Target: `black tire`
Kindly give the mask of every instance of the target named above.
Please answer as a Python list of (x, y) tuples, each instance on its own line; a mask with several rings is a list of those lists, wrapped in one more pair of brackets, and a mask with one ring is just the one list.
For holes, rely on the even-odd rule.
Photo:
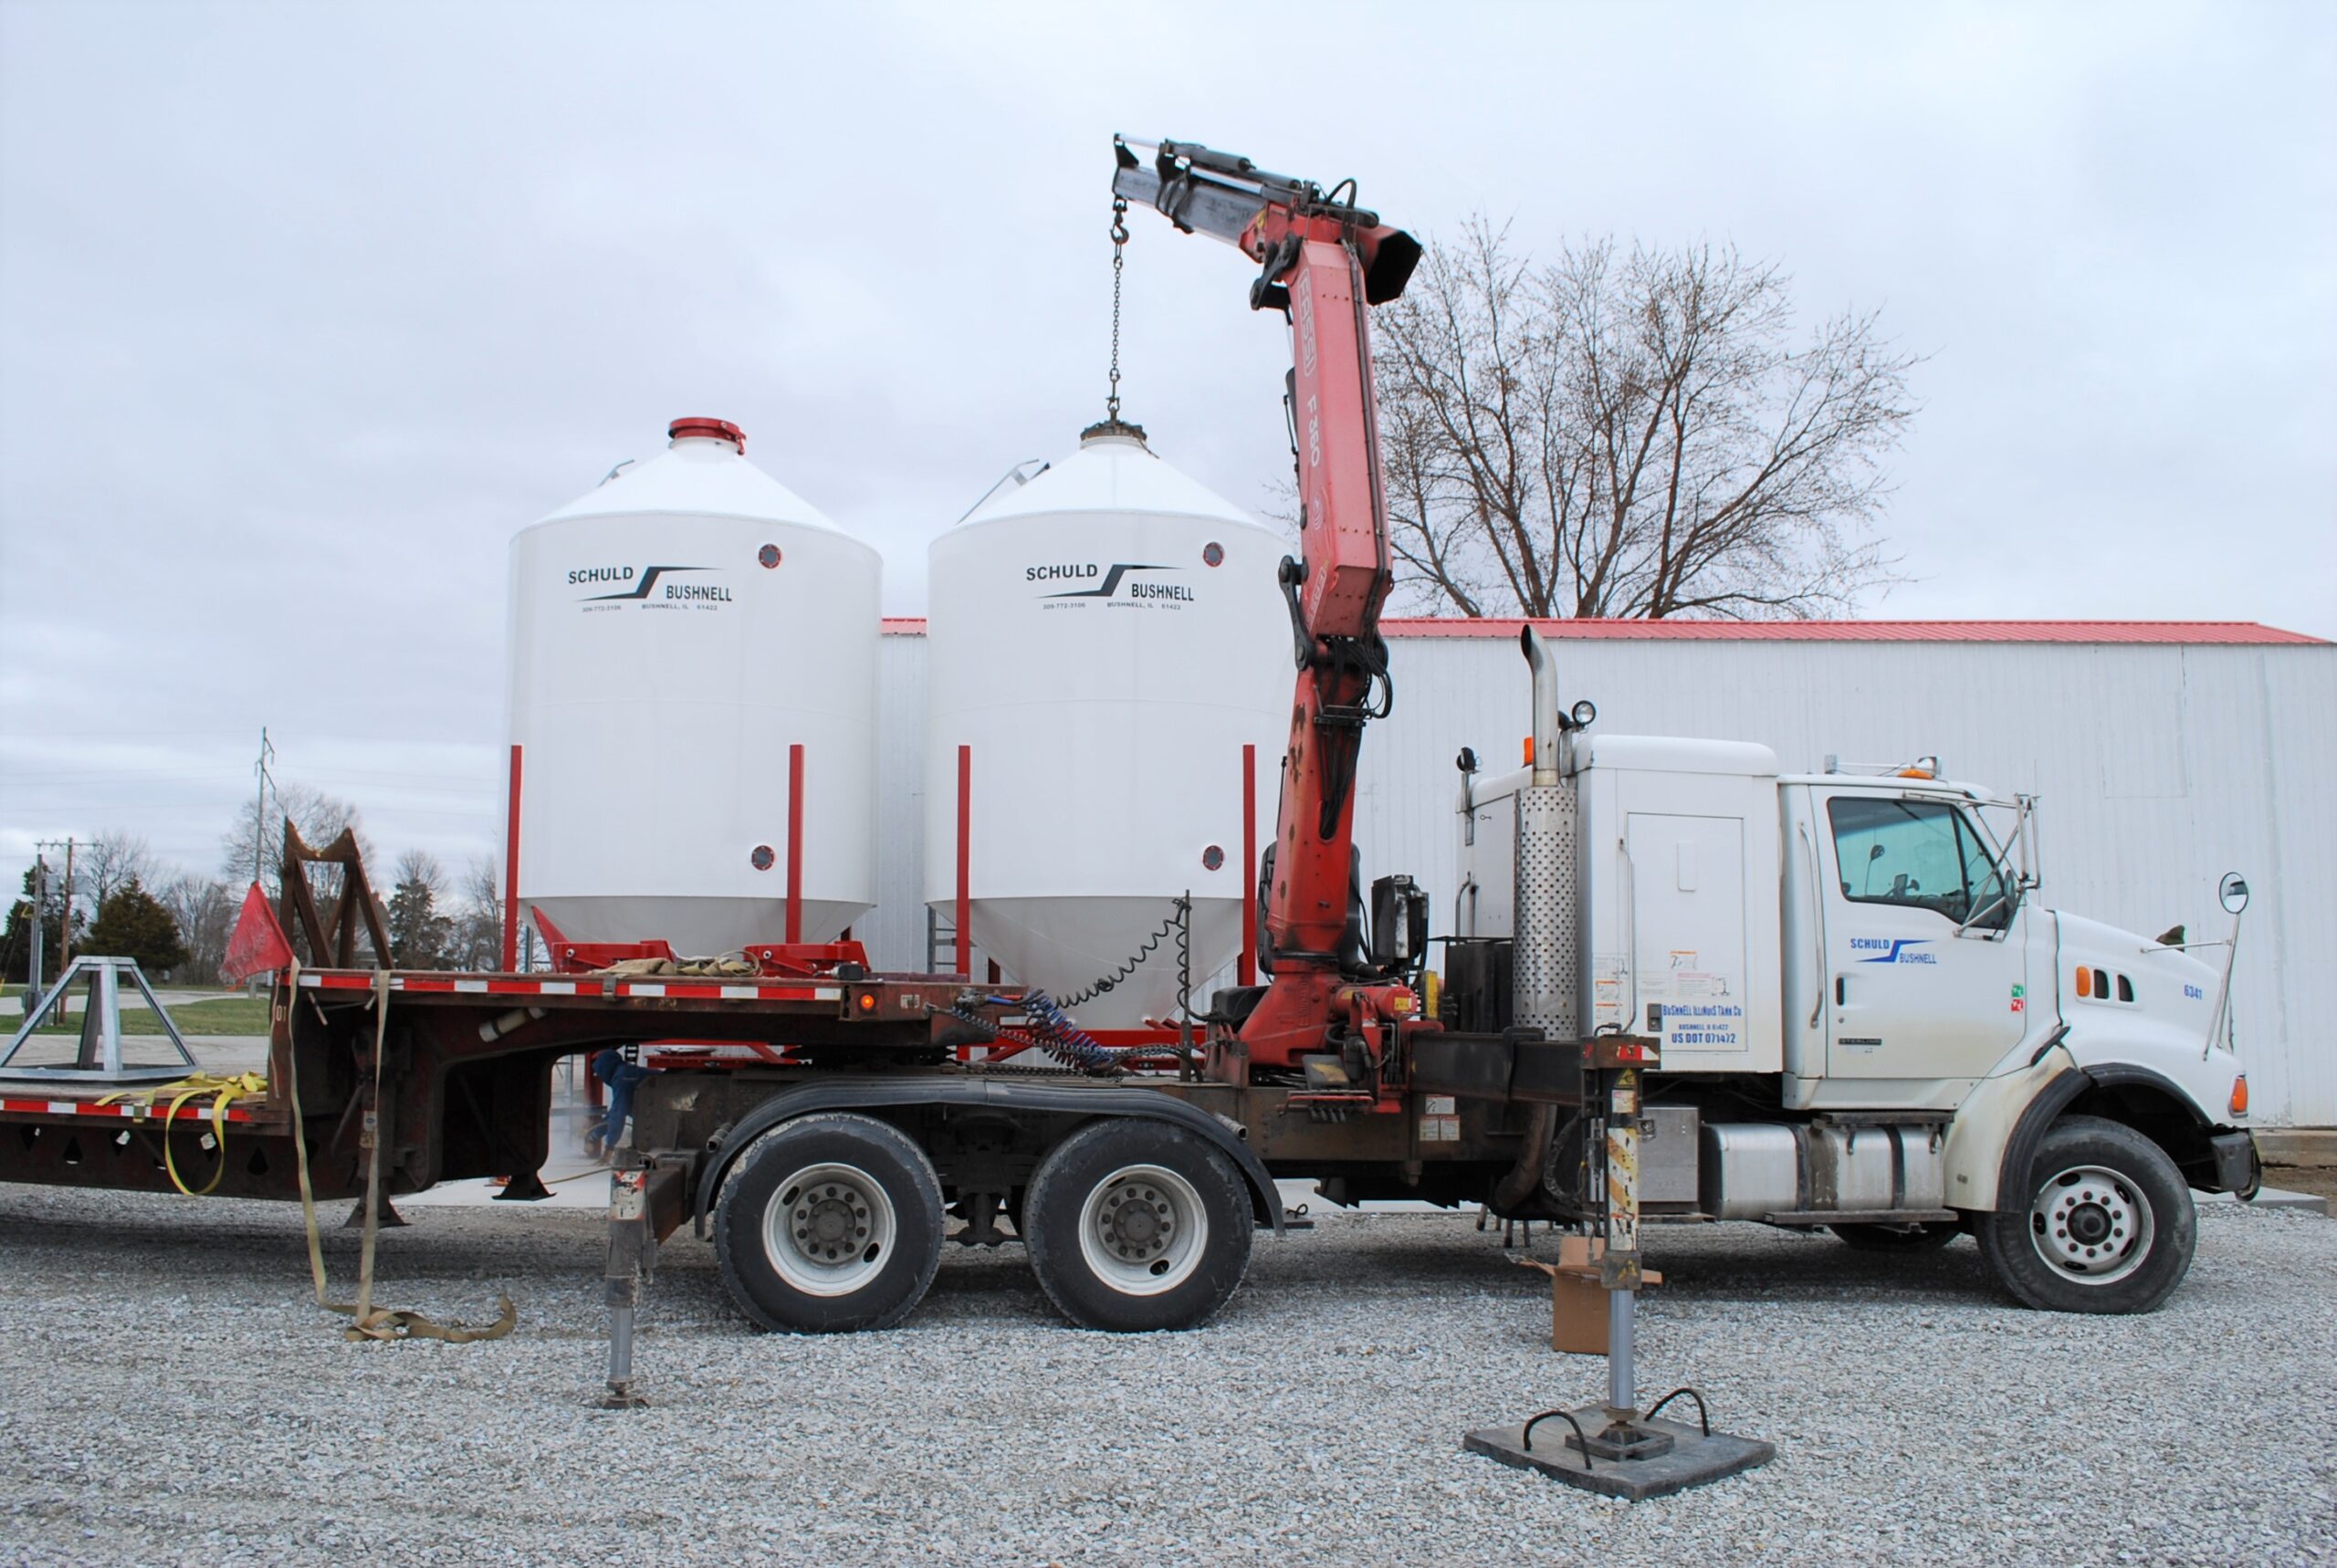
[(1250, 1257), (1253, 1216), (1243, 1176), (1223, 1153), (1192, 1132), (1142, 1119), (1115, 1118), (1090, 1124), (1069, 1135), (1046, 1155), (1032, 1176), (1023, 1207), (1026, 1249), (1042, 1289), (1066, 1318), (1085, 1328), (1127, 1333), (1184, 1329), (1198, 1325), (1218, 1310), (1239, 1285)]
[(2097, 1313), (2139, 1313), (2157, 1309), (2187, 1274), (2196, 1246), (2196, 1216), (2187, 1186), (2172, 1160), (2153, 1141), (2127, 1126), (2093, 1116), (2069, 1116), (2049, 1128), (2019, 1189), (1999, 1197), (2011, 1209), (1977, 1217), (1975, 1234), (1990, 1273), (2000, 1286), (2022, 1303), (2041, 1310)]
[(724, 1186), (713, 1219), (720, 1278), (741, 1311), (763, 1329), (800, 1333), (839, 1333), (890, 1327), (903, 1319), (925, 1295), (938, 1270), (945, 1228), (941, 1189), (932, 1165), (913, 1139), (888, 1124), (858, 1114), (828, 1112), (789, 1121), (763, 1136), (741, 1155)]
[(1833, 1225), (1829, 1228), (1838, 1239), (1852, 1249), (1863, 1251), (1899, 1253), (1935, 1250), (1950, 1244), (1964, 1232), (1960, 1223), (1949, 1222), (1922, 1222), (1903, 1228), (1881, 1224), (1859, 1223)]

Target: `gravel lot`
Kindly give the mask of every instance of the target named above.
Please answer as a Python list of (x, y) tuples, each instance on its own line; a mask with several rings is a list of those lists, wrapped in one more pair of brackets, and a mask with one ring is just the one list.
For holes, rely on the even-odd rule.
[[(2143, 1319), (2082, 1319), (2016, 1310), (1986, 1294), (1969, 1240), (1931, 1256), (1878, 1260), (1833, 1243), (1740, 1226), (1655, 1233), (1652, 1256), (1671, 1280), (1642, 1310), (1642, 1388), (1700, 1384), (1724, 1427), (1776, 1440), (1780, 1459), (1753, 1475), (1638, 1506), (1593, 1498), (1461, 1452), (1460, 1433), (1600, 1393), (1603, 1362), (1549, 1354), (1547, 1286), (1461, 1217), (1328, 1216), (1315, 1232), (1260, 1239), (1247, 1284), (1219, 1320), (1198, 1333), (1117, 1339), (1052, 1322), (1017, 1249), (950, 1251), (927, 1303), (894, 1333), (819, 1341), (750, 1333), (721, 1296), (707, 1246), (677, 1237), (645, 1308), (640, 1368), (654, 1407), (619, 1416), (587, 1408), (602, 1370), (598, 1220), (589, 1213), (421, 1208), (383, 1246), (383, 1303), (484, 1319), (499, 1287), (519, 1301), (519, 1331), (499, 1343), (347, 1345), (309, 1302), (295, 1207), (0, 1186), (0, 1557), (33, 1562), (473, 1561), (1179, 1563), (1266, 1553), (1294, 1563), (1571, 1561), (2337, 1562), (2337, 1223), (2311, 1216), (2203, 1205), (2197, 1264), (2168, 1308)], [(354, 1275), (354, 1235), (332, 1232), (336, 1279)]]

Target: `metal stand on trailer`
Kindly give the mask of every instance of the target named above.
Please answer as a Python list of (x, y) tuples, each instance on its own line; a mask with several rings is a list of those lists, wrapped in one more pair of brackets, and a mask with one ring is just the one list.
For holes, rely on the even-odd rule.
[[(199, 1071), (199, 1064), (133, 958), (87, 955), (78, 957), (34, 1008), (0, 1053), (0, 1077), (105, 1085), (173, 1082)], [(71, 1065), (10, 1064), (34, 1039), (36, 1030), (66, 1003), (77, 983), (86, 983), (87, 996), (78, 1049)], [(126, 981), (145, 999), (168, 1042), (169, 1061), (141, 1064), (125, 1062), (120, 997)]]
[[(1608, 1201), (1598, 1229), (1604, 1247), (1599, 1258), (1601, 1283), (1609, 1293), (1608, 1394), (1604, 1403), (1545, 1411), (1516, 1426), (1470, 1431), (1463, 1440), (1467, 1450), (1587, 1490), (1633, 1500), (1676, 1492), (1766, 1464), (1776, 1456), (1773, 1444), (1712, 1430), (1703, 1395), (1690, 1387), (1678, 1388), (1641, 1413), (1635, 1384), (1635, 1308), (1641, 1279), (1637, 1171), (1640, 1072), (1657, 1064), (1655, 1043), (1604, 1035), (1584, 1044), (1584, 1106), (1603, 1109), (1603, 1138), (1595, 1124), (1586, 1135), (1599, 1138)], [(1699, 1419), (1694, 1427), (1659, 1418), (1659, 1412), (1683, 1396), (1693, 1401)]]

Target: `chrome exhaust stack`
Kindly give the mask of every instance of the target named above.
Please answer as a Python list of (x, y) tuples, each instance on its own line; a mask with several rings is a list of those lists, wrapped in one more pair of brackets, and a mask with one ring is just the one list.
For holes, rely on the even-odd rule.
[(1556, 785), (1561, 779), (1560, 738), (1564, 732), (1554, 652), (1546, 640), (1530, 622), (1522, 628), (1520, 643), (1532, 673), (1531, 718), (1533, 785), (1538, 788)]

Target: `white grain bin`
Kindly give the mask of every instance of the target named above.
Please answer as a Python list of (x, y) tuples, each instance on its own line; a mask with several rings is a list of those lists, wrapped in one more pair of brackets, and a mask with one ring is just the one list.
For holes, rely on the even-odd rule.
[(714, 954), (785, 936), (791, 746), (804, 748), (801, 939), (831, 940), (873, 904), (875, 664), (879, 627), (880, 557), (743, 457), (744, 435), (724, 421), (676, 420), (667, 451), (629, 466), (517, 536), (511, 546), (509, 716), (520, 775), (517, 885), (522, 915), (537, 910), (571, 941), (667, 940), (679, 954)]
[[(1068, 998), (1132, 958), (1187, 890), (1193, 895), (1191, 971), (1196, 989), (1239, 952), (1242, 883), (1242, 748), (1254, 745), (1259, 847), (1270, 841), (1294, 668), (1290, 626), (1275, 575), (1286, 542), (1148, 451), (1133, 427), (1085, 434), (1079, 449), (1018, 489), (993, 497), (930, 547), (925, 844), (927, 900), (947, 915), (957, 895), (958, 747), (970, 747), (969, 871), (971, 939), (1015, 980)], [(1085, 1027), (1131, 1027), (1174, 1011), (1179, 967), (1172, 938), (1110, 993), (1073, 1009)]]

